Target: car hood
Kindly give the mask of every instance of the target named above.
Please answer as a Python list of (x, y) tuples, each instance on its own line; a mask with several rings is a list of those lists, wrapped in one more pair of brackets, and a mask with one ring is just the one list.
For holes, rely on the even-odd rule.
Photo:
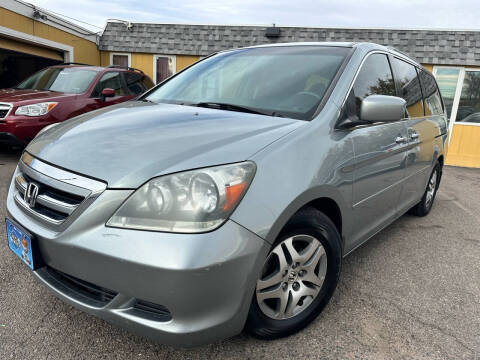
[(58, 92), (37, 90), (25, 89), (0, 89), (0, 102), (11, 103), (15, 105), (24, 105), (46, 101), (53, 101), (66, 98), (75, 97), (75, 94), (69, 94)]
[(54, 165), (107, 182), (110, 188), (136, 188), (153, 177), (189, 169), (218, 165), (246, 160), (252, 155), (279, 138), (307, 123), (305, 121), (243, 113), (178, 105), (149, 103), (133, 101), (116, 105), (79, 116), (46, 130), (31, 142), (26, 150), (36, 157)]

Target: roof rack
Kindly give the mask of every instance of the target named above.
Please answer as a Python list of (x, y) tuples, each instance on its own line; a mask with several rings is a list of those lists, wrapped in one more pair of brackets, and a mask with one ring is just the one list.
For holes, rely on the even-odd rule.
[(83, 63), (71, 62), (65, 62), (61, 64), (58, 65), (78, 65), (87, 66), (91, 66), (93, 65)]
[(143, 74), (145, 73), (141, 70), (136, 68), (126, 66), (116, 65), (109, 65), (111, 66), (107, 66), (107, 68), (119, 68), (128, 70), (132, 71), (136, 71)]

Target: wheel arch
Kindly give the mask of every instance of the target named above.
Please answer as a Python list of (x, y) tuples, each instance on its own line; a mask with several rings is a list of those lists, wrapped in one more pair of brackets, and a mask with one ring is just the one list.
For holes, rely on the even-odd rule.
[(300, 195), (287, 206), (280, 215), (275, 222), (268, 233), (266, 239), (269, 243), (273, 244), (278, 236), (289, 221), (296, 213), (305, 207), (312, 207), (320, 211), (330, 218), (336, 227), (342, 239), (341, 247), (344, 248), (345, 215), (346, 209), (345, 203), (341, 194), (338, 189), (331, 187), (325, 187), (321, 186), (318, 188), (314, 188), (307, 191)]

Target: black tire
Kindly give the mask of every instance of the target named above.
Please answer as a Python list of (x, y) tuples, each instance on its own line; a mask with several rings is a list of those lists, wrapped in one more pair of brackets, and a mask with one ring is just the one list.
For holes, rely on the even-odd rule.
[(284, 240), (294, 235), (309, 235), (319, 240), (325, 251), (327, 258), (327, 269), (325, 279), (318, 294), (308, 306), (301, 312), (291, 318), (280, 320), (273, 319), (265, 315), (260, 308), (255, 293), (251, 304), (246, 324), (246, 330), (255, 337), (262, 339), (276, 339), (291, 335), (299, 331), (308, 325), (318, 316), (329, 301), (337, 285), (340, 275), (342, 259), (341, 237), (335, 225), (326, 215), (312, 207), (306, 207), (298, 212), (289, 222), (278, 238), (272, 249)]
[[(410, 214), (421, 217), (428, 215), (432, 208), (440, 182), (442, 173), (442, 169), (440, 164), (437, 160), (437, 162), (431, 173), (427, 186), (421, 201), (408, 211)], [(433, 195), (431, 201), (427, 201), (427, 196), (429, 189), (429, 185), (434, 175), (436, 176), (435, 187)]]

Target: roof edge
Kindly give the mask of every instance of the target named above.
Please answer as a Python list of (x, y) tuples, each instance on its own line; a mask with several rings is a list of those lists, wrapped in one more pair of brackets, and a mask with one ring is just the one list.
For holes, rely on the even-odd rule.
[(134, 21), (115, 19), (107, 19), (106, 25), (110, 23), (138, 24), (149, 25), (166, 25), (189, 26), (208, 26), (231, 27), (268, 27), (291, 28), (319, 29), (336, 30), (370, 30), (375, 31), (379, 30), (400, 31), (429, 31), (452, 32), (480, 32), (480, 28), (476, 29), (459, 29), (443, 28), (413, 27), (409, 28), (387, 27), (354, 27), (332, 26), (316, 26), (294, 25), (266, 24), (227, 24), (205, 23), (190, 23), (168, 22), (158, 22)]
[[(98, 44), (98, 32), (91, 31), (61, 17), (41, 7), (19, 0), (2, 0), (0, 7), (4, 8), (15, 13), (45, 24), (84, 39)], [(34, 11), (37, 10), (43, 15), (47, 15), (47, 19), (43, 19), (40, 17), (34, 17)]]

